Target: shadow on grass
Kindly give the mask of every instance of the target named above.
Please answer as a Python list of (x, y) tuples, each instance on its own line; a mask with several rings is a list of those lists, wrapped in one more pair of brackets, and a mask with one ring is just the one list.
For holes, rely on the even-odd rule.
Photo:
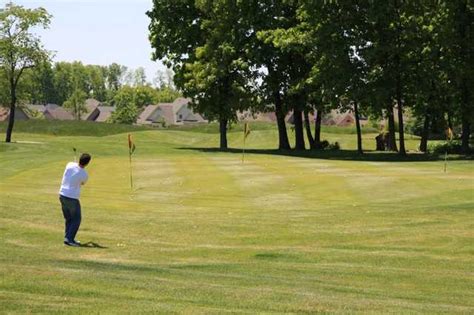
[(86, 242), (88, 243), (83, 243), (79, 246), (82, 248), (94, 248), (105, 249), (109, 247), (106, 247), (94, 242)]
[[(326, 150), (322, 151), (308, 150), (303, 151), (289, 150), (265, 149), (246, 149), (244, 153), (249, 154), (271, 155), (321, 159), (336, 160), (370, 161), (403, 162), (413, 162), (436, 161), (443, 160), (445, 156), (419, 153), (408, 153), (405, 157), (396, 152), (387, 152), (368, 150), (363, 152), (365, 154), (360, 154), (355, 150)], [(222, 150), (218, 148), (201, 148), (179, 147), (178, 150), (186, 150), (197, 151), (207, 153), (221, 153), (242, 154), (242, 149), (238, 148), (230, 148), (226, 150)], [(451, 161), (454, 160), (472, 160), (474, 157), (473, 155), (449, 155), (448, 159)]]

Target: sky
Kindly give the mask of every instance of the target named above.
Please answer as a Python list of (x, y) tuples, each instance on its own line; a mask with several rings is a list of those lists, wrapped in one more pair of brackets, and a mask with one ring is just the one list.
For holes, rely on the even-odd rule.
[[(148, 40), (148, 29), (149, 19), (144, 13), (152, 7), (152, 0), (19, 0), (13, 0), (14, 3), (30, 8), (43, 7), (53, 16), (49, 29), (34, 32), (40, 36), (45, 48), (54, 52), (53, 61), (80, 61), (85, 64), (108, 65), (115, 62), (133, 69), (144, 66), (147, 76), (147, 80), (151, 82), (155, 76), (157, 70), (164, 71), (165, 67), (159, 62), (151, 61), (152, 49)], [(0, 0), (2, 8), (9, 1)]]

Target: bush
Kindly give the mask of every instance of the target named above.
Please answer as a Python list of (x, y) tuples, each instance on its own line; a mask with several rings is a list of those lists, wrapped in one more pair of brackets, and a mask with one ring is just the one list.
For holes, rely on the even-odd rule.
[(335, 143), (331, 144), (330, 143), (326, 149), (329, 150), (333, 151), (340, 150), (340, 146), (338, 142), (336, 141)]
[(428, 152), (432, 154), (445, 154), (446, 152), (449, 154), (462, 154), (462, 149), (461, 142), (459, 141), (450, 141), (446, 142), (430, 143), (428, 145)]
[(322, 140), (324, 141), (321, 141), (319, 149), (326, 150), (340, 150), (340, 144), (338, 142), (332, 143), (326, 140)]
[(327, 140), (323, 140), (321, 143), (321, 149), (326, 149), (329, 145), (330, 144)]

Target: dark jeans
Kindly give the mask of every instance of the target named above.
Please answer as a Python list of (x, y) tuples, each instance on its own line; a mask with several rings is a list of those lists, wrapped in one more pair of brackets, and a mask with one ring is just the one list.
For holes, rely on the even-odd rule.
[(70, 198), (60, 195), (59, 199), (61, 203), (63, 215), (65, 219), (65, 239), (71, 242), (74, 241), (81, 222), (81, 208), (79, 200)]

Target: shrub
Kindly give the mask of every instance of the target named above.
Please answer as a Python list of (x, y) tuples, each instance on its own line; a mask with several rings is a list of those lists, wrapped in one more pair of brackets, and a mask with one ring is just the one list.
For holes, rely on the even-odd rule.
[(320, 146), (319, 148), (323, 150), (340, 150), (340, 146), (338, 142), (332, 143), (326, 140), (322, 140), (324, 141), (321, 141)]
[(329, 145), (329, 142), (327, 140), (323, 140), (321, 143), (321, 147), (322, 149), (326, 149)]
[(340, 146), (338, 142), (336, 140), (336, 142), (332, 144), (332, 143), (328, 145), (326, 149), (328, 150), (337, 151), (335, 150), (340, 150)]
[(428, 152), (434, 154), (443, 154), (447, 152), (449, 154), (460, 154), (462, 153), (462, 149), (461, 142), (459, 141), (449, 141), (447, 142), (429, 143), (428, 146)]

